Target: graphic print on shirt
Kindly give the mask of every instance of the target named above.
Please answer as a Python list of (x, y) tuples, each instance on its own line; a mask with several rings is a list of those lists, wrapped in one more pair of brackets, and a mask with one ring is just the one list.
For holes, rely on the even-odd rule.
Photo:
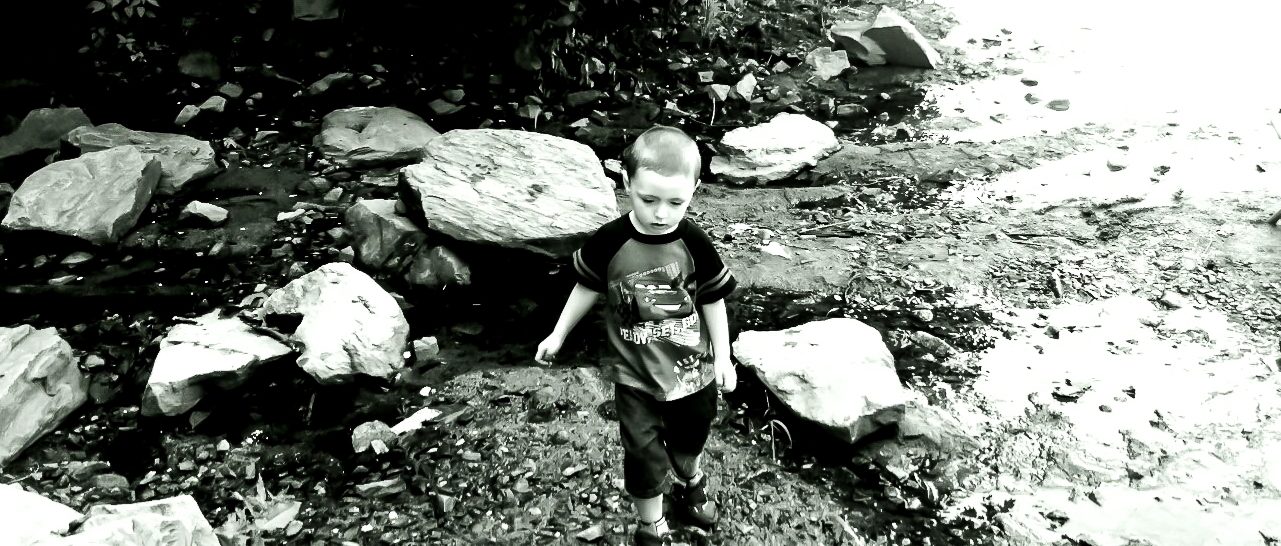
[(677, 362), (678, 367), (695, 367), (701, 354), (699, 348), (701, 332), (700, 324), (690, 292), (693, 288), (693, 280), (687, 284), (682, 277), (682, 270), (678, 263), (673, 262), (664, 266), (625, 275), (610, 286), (619, 304), (614, 308), (618, 315), (619, 333), (624, 341), (641, 345), (660, 343), (689, 349), (689, 355), (681, 355)]

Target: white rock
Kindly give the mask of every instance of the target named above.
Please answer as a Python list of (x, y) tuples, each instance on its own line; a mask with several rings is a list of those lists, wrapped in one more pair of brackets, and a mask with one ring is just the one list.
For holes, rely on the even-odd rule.
[(71, 525), (82, 517), (80, 513), (71, 508), (24, 489), (17, 484), (0, 484), (0, 541), (6, 544), (32, 544), (44, 539), (56, 538), (67, 533)]
[(902, 417), (908, 394), (899, 381), (892, 356), (876, 330), (854, 319), (838, 318), (813, 322), (787, 330), (766, 332), (744, 331), (733, 345), (734, 354), (742, 364), (754, 370), (768, 388), (800, 416), (823, 425), (845, 441), (852, 442), (883, 425), (895, 422)]
[(198, 201), (192, 201), (185, 206), (179, 215), (179, 220), (184, 221), (194, 218), (198, 218), (211, 225), (217, 226), (222, 224), (227, 221), (229, 212), (226, 209), (210, 204)]
[(370, 449), (375, 441), (382, 442), (384, 446), (392, 443), (397, 439), (397, 434), (386, 424), (380, 421), (376, 421), (367, 422), (357, 426), (352, 435), (352, 445), (355, 453), (362, 453)]
[(111, 123), (97, 126), (87, 126), (74, 129), (64, 139), (84, 152), (94, 152), (131, 144), (144, 153), (153, 154), (160, 163), (161, 173), (156, 192), (160, 194), (173, 194), (192, 181), (214, 174), (219, 170), (211, 143), (180, 134), (133, 131), (119, 124)]
[(753, 97), (756, 88), (758, 84), (757, 78), (752, 73), (747, 73), (735, 84), (734, 91), (736, 95), (746, 101), (750, 101)]
[(409, 326), (396, 300), (366, 274), (345, 263), (329, 263), (295, 280), (272, 294), (263, 306), (263, 315), (282, 314), (295, 314), (304, 316), (293, 336), (305, 346), (297, 364), (322, 383), (329, 384), (345, 381), (357, 374), (388, 378), (402, 368), (404, 362), (402, 354), (408, 343)]
[(228, 389), (240, 386), (258, 366), (283, 358), (292, 351), (289, 347), (269, 337), (256, 334), (238, 318), (220, 318), (217, 310), (196, 319), (193, 324), (180, 323), (171, 328), (163, 339), (144, 392), (142, 408), (144, 415), (180, 415), (195, 406), (203, 396), (207, 387)]
[(80, 108), (42, 108), (32, 110), (27, 114), (14, 132), (0, 137), (0, 159), (17, 156), (36, 150), (57, 151), (61, 138), (74, 128), (93, 124)]
[(885, 51), (874, 41), (863, 35), (871, 27), (873, 23), (866, 21), (849, 20), (837, 22), (829, 30), (833, 40), (850, 54), (869, 65), (876, 66), (886, 64), (886, 58)]
[(806, 63), (813, 67), (815, 75), (824, 80), (828, 80), (838, 75), (850, 66), (847, 52), (843, 50), (833, 50), (828, 47), (820, 47), (810, 51), (806, 58)]
[(161, 165), (154, 155), (143, 153), (135, 146), (122, 146), (102, 151), (87, 153), (79, 158), (53, 163), (30, 175), (13, 195), (8, 212), (0, 225), (17, 230), (43, 230), (84, 239), (99, 244), (114, 243), (133, 227), (149, 202), (160, 176)]
[(86, 513), (86, 519), (77, 533), (48, 545), (155, 546), (219, 546), (219, 540), (194, 499), (189, 494), (167, 499), (131, 504), (93, 506)]
[(395, 212), (397, 200), (391, 199), (361, 199), (346, 210), (345, 217), (346, 224), (352, 233), (356, 257), (360, 264), (375, 270), (381, 269), (390, 259), (414, 254), (427, 236), (411, 220)]
[(53, 328), (35, 329), (27, 324), (11, 328), (0, 328), (0, 467), (12, 461), (20, 453), (45, 434), (57, 427), (67, 417), (87, 400), (87, 381), (78, 368), (70, 347)]
[(198, 106), (199, 110), (204, 111), (211, 111), (220, 113), (224, 111), (227, 103), (226, 97), (215, 95), (205, 100), (203, 103)]
[(328, 159), (336, 164), (346, 166), (360, 166), (384, 163), (404, 163), (416, 161), (423, 156), (423, 147), (441, 135), (415, 114), (398, 108), (388, 107), (358, 107), (333, 111), (323, 118), (321, 133), (315, 138), (315, 144)]
[(431, 288), (437, 288), (451, 286), (466, 286), (471, 284), (471, 272), (469, 266), (465, 263), (454, 253), (447, 248), (442, 246), (428, 248), (424, 247), (415, 255), (405, 276), (406, 281), (411, 284)]
[(870, 28), (863, 32), (863, 36), (876, 44), (883, 50), (887, 64), (923, 68), (939, 68), (942, 64), (941, 56), (912, 24), (897, 11), (887, 6), (882, 6)]
[(202, 110), (197, 105), (184, 105), (175, 119), (174, 124), (180, 126), (184, 126), (196, 117)]
[(711, 171), (722, 179), (734, 183), (760, 183), (784, 179), (807, 167), (816, 165), (818, 160), (841, 148), (831, 128), (803, 115), (784, 112), (777, 115), (770, 121), (759, 126), (738, 128), (726, 133), (721, 142), (720, 149), (724, 154), (713, 157), (710, 166)]
[(429, 229), (459, 240), (522, 249), (557, 257), (570, 255), (596, 227), (619, 216), (613, 182), (606, 177), (595, 153), (585, 145), (562, 138), (538, 133), (510, 130), (475, 129), (451, 131), (427, 144), (425, 161), (405, 168), (403, 172), (409, 189), (423, 212)]
[(411, 431), (419, 429), (427, 422), (441, 415), (441, 411), (428, 407), (420, 409), (390, 429), (397, 434), (404, 434)]
[(413, 349), (415, 358), (420, 361), (425, 361), (435, 357), (439, 354), (440, 350), (438, 340), (433, 336), (429, 336), (413, 341)]
[(723, 84), (712, 84), (707, 87), (709, 96), (719, 102), (723, 102), (727, 101), (732, 90), (730, 86)]

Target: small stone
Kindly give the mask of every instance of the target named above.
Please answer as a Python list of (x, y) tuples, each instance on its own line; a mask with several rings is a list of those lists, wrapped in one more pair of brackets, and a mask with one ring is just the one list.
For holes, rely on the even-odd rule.
[(361, 424), (355, 428), (352, 434), (352, 445), (354, 453), (362, 453), (370, 449), (374, 441), (379, 441), (383, 443), (385, 448), (388, 442), (392, 442), (396, 437), (396, 433), (392, 431), (391, 427), (381, 421), (376, 420)]
[(235, 99), (240, 97), (243, 93), (243, 88), (238, 84), (227, 82), (222, 85), (219, 89), (218, 92), (230, 98)]
[(130, 485), (128, 479), (123, 476), (116, 474), (102, 474), (93, 477), (92, 484), (94, 488), (110, 491), (124, 491), (129, 489)]
[(65, 257), (61, 262), (64, 265), (77, 265), (85, 262), (93, 258), (93, 255), (87, 252), (81, 251), (77, 251)]
[(743, 76), (737, 84), (735, 84), (734, 90), (736, 95), (746, 101), (750, 101), (752, 98), (758, 83), (756, 78), (753, 74), (749, 73)]
[(302, 263), (298, 262), (293, 262), (287, 272), (287, 276), (290, 278), (297, 278), (301, 277), (307, 273), (306, 269)]
[(452, 114), (462, 109), (463, 108), (444, 99), (433, 99), (428, 105), (429, 107), (436, 115), (441, 116)]
[(1124, 159), (1120, 158), (1112, 158), (1107, 161), (1107, 166), (1110, 171), (1115, 172), (1123, 170), (1128, 167), (1128, 163)]
[(569, 107), (578, 107), (597, 102), (608, 95), (600, 90), (585, 90), (570, 93), (566, 95), (566, 102)]
[(526, 104), (518, 108), (516, 112), (518, 116), (528, 119), (536, 119), (542, 111), (540, 106), (533, 104)]
[(218, 442), (216, 446), (216, 450), (220, 452), (226, 452), (230, 450), (231, 446), (229, 440), (223, 439)]
[(433, 336), (429, 336), (413, 341), (413, 349), (415, 357), (420, 362), (429, 360), (437, 356), (440, 351), (437, 339)]
[(715, 72), (711, 71), (699, 71), (698, 74), (700, 83), (710, 83), (714, 81)]
[(433, 498), (433, 502), (438, 516), (446, 515), (452, 512), (458, 500), (448, 495), (436, 493)]
[(576, 534), (576, 538), (585, 542), (594, 542), (600, 539), (604, 536), (604, 530), (602, 525), (596, 524)]
[(278, 213), (277, 218), (277, 222), (282, 222), (291, 221), (298, 218), (307, 212), (304, 210), (292, 210), (294, 211), (282, 212)]
[(841, 117), (848, 117), (858, 115), (863, 115), (868, 113), (867, 108), (861, 105), (855, 104), (845, 104), (841, 105), (838, 105), (835, 109), (836, 116)]
[(75, 275), (65, 275), (50, 279), (47, 284), (58, 286), (65, 285), (75, 281), (78, 277)]
[(185, 472), (189, 472), (194, 470), (198, 467), (196, 465), (193, 461), (185, 460), (180, 462), (178, 466), (179, 470)]
[(481, 456), (479, 453), (472, 451), (464, 451), (461, 456), (465, 460), (469, 462), (478, 462), (481, 460)]
[(451, 89), (443, 92), (443, 97), (447, 100), (454, 103), (459, 103), (464, 99), (465, 95), (465, 91), (461, 89)]
[(339, 227), (329, 229), (326, 233), (333, 241), (336, 246), (340, 246), (346, 243), (352, 234), (345, 228)]
[(303, 523), (298, 520), (292, 520), (287, 526), (285, 530), (286, 535), (291, 537), (297, 535), (303, 528)]
[(354, 262), (355, 258), (355, 252), (353, 247), (347, 245), (347, 247), (340, 249), (338, 255), (339, 260), (343, 262), (350, 263)]
[(565, 468), (562, 472), (562, 477), (570, 477), (587, 468), (586, 466), (580, 465), (574, 465)]
[(197, 116), (202, 111), (199, 107), (192, 105), (184, 105), (174, 122), (177, 126), (184, 126)]
[(713, 84), (707, 87), (709, 95), (715, 100), (720, 102), (724, 102), (728, 100), (731, 90), (730, 86), (723, 84)]
[(781, 73), (791, 69), (790, 65), (784, 61), (781, 60), (773, 65), (772, 70), (775, 73)]
[(551, 441), (554, 445), (562, 445), (566, 444), (570, 442), (570, 437), (568, 431), (561, 429), (563, 430), (559, 430), (552, 436)]
[(189, 221), (196, 220), (207, 225), (216, 226), (220, 225), (226, 222), (229, 216), (229, 212), (225, 209), (214, 205), (197, 201), (190, 201), (179, 214), (179, 221), (185, 222)]
[(355, 486), (357, 493), (366, 498), (382, 498), (394, 496), (402, 493), (406, 491), (406, 486), (403, 480), (399, 478), (389, 479)]
[(1031, 93), (1027, 93), (1024, 98), (1027, 103), (1032, 104), (1036, 104), (1040, 103), (1042, 99), (1035, 95)]
[(1047, 108), (1057, 111), (1067, 111), (1070, 107), (1070, 101), (1066, 99), (1059, 99), (1050, 101), (1047, 105)]
[(337, 202), (342, 198), (344, 190), (340, 187), (335, 187), (326, 193), (322, 198), (323, 201), (332, 203)]
[(718, 57), (714, 61), (712, 65), (712, 69), (724, 69), (730, 66), (728, 62), (724, 58)]
[(1040, 83), (1037, 80), (1026, 78), (1019, 80), (1026, 86), (1033, 87), (1031, 86), (1036, 86)]
[(227, 103), (226, 97), (216, 95), (210, 97), (200, 105), (197, 107), (202, 111), (211, 111), (220, 113), (224, 111)]

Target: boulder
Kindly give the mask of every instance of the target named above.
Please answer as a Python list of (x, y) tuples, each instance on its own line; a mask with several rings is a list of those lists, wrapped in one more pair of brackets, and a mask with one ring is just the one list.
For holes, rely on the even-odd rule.
[(63, 545), (136, 546), (219, 546), (219, 540), (194, 499), (188, 494), (166, 499), (130, 504), (93, 506), (86, 513), (86, 518), (77, 533), (59, 540), (39, 543), (43, 546)]
[(5, 544), (32, 544), (44, 539), (57, 538), (67, 533), (71, 525), (82, 517), (80, 513), (71, 508), (24, 489), (17, 484), (0, 484), (0, 534)]
[(765, 385), (794, 412), (801, 417), (822, 425), (844, 441), (853, 442), (884, 425), (896, 422), (902, 417), (909, 394), (899, 381), (892, 356), (876, 330), (854, 319), (837, 318), (813, 322), (784, 331), (745, 331), (733, 345), (734, 354), (742, 364), (753, 370)]
[(430, 288), (439, 288), (449, 286), (465, 286), (471, 284), (471, 270), (458, 256), (448, 249), (442, 246), (423, 248), (415, 255), (405, 276), (406, 281), (410, 284)]
[(432, 359), (439, 355), (440, 349), (437, 338), (433, 336), (429, 336), (413, 341), (413, 350), (416, 360), (423, 362)]
[(227, 210), (218, 206), (198, 201), (192, 201), (185, 206), (178, 216), (180, 221), (198, 220), (208, 225), (217, 226), (226, 222), (228, 218), (229, 214)]
[(0, 225), (16, 230), (43, 230), (76, 237), (100, 244), (116, 242), (135, 225), (149, 201), (161, 175), (161, 163), (151, 154), (144, 153), (135, 146), (122, 146), (89, 153), (77, 158), (48, 165), (28, 177), (13, 195), (9, 210)]
[(62, 137), (77, 127), (93, 124), (80, 108), (42, 108), (30, 111), (13, 133), (0, 137), (0, 160), (16, 157), (32, 151), (41, 150), (53, 151), (58, 149)]
[(816, 165), (820, 159), (841, 148), (840, 144), (830, 127), (803, 115), (784, 112), (777, 115), (767, 123), (751, 127), (737, 128), (725, 134), (720, 144), (720, 151), (724, 154), (713, 157), (710, 164), (711, 171), (723, 180), (738, 184), (761, 183), (780, 180), (795, 174), (804, 168)]
[(69, 415), (86, 401), (88, 382), (79, 369), (70, 347), (53, 328), (36, 329), (27, 324), (11, 328), (0, 328), (0, 467), (10, 462), (21, 452), (41, 437), (55, 428)]
[(192, 181), (214, 174), (218, 171), (214, 150), (209, 142), (179, 134), (133, 131), (119, 124), (111, 123), (97, 126), (86, 126), (77, 128), (68, 133), (64, 139), (84, 152), (94, 152), (131, 144), (144, 153), (154, 154), (160, 163), (161, 175), (156, 192), (160, 194), (174, 194)]
[(180, 415), (195, 406), (203, 396), (207, 387), (227, 389), (238, 387), (258, 367), (286, 356), (291, 352), (291, 348), (269, 337), (256, 334), (238, 318), (221, 318), (217, 310), (188, 323), (176, 324), (163, 339), (143, 395), (142, 411), (147, 415)]
[(833, 50), (828, 47), (820, 47), (810, 51), (806, 58), (806, 63), (813, 67), (815, 75), (824, 80), (830, 79), (839, 75), (850, 66), (847, 52), (843, 50)]
[(304, 347), (297, 364), (322, 383), (331, 384), (346, 381), (358, 374), (388, 379), (404, 366), (403, 353), (408, 343), (409, 326), (396, 300), (366, 274), (345, 263), (329, 263), (295, 280), (273, 293), (263, 305), (263, 315), (302, 315), (302, 320), (293, 335)]
[(333, 111), (322, 119), (322, 132), (315, 138), (315, 144), (328, 159), (336, 164), (347, 167), (391, 163), (410, 163), (423, 158), (423, 147), (441, 135), (418, 116), (410, 112), (395, 107), (357, 107)]
[(392, 259), (412, 255), (426, 238), (426, 234), (421, 230), (408, 218), (397, 213), (395, 209), (397, 201), (392, 199), (361, 199), (346, 210), (345, 217), (346, 223), (353, 235), (353, 243), (359, 263), (374, 270), (382, 269)]
[(897, 11), (887, 6), (882, 6), (873, 22), (841, 21), (829, 29), (834, 41), (859, 58), (872, 65), (883, 64), (922, 68), (937, 68), (942, 65), (941, 56), (911, 23)]
[(424, 161), (404, 169), (404, 197), (407, 205), (424, 215), (428, 229), (463, 241), (517, 248), (555, 257), (569, 256), (599, 226), (619, 216), (613, 183), (605, 176), (599, 159), (588, 146), (552, 135), (512, 130), (453, 130), (428, 144)]
[[(352, 445), (354, 453), (362, 453), (372, 448), (379, 454), (386, 451), (389, 446), (393, 444), (397, 438), (397, 434), (386, 424), (381, 421), (370, 421), (357, 426), (352, 434)], [(374, 443), (380, 443), (381, 447)]]

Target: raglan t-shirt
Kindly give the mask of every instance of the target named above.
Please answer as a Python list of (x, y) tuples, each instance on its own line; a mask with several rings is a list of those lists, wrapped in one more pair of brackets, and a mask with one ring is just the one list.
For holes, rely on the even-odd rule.
[(608, 338), (622, 358), (620, 363), (605, 365), (604, 375), (612, 381), (647, 392), (659, 400), (675, 400), (699, 391), (714, 381), (712, 352), (709, 333), (698, 312), (699, 306), (723, 299), (735, 289), (736, 280), (719, 256), (705, 232), (686, 218), (671, 233), (660, 235), (643, 234), (635, 228), (627, 214), (598, 229), (573, 256), (575, 273), (579, 283), (606, 296), (606, 325)]

